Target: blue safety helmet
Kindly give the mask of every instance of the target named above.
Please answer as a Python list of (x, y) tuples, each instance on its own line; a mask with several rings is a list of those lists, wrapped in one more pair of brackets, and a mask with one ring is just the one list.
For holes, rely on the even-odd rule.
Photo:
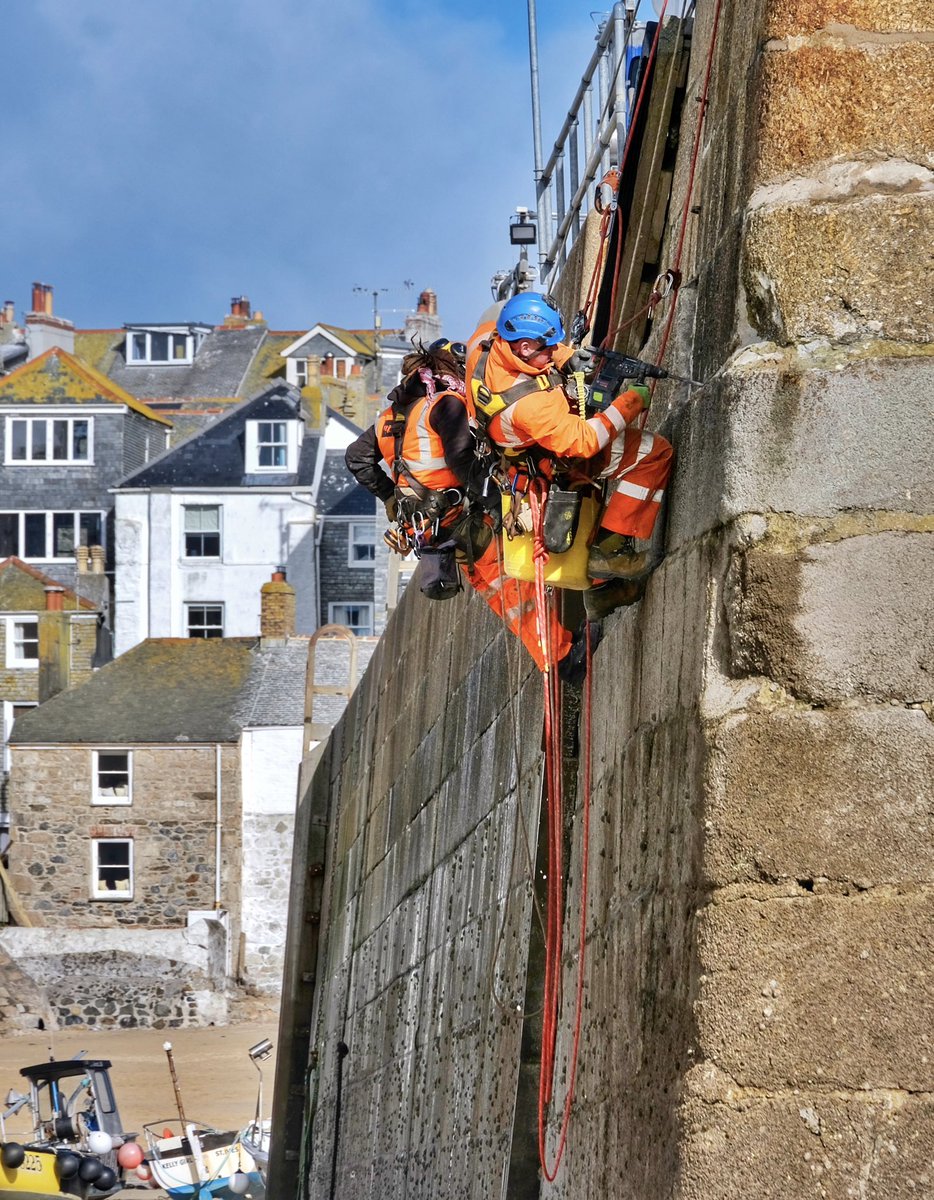
[(557, 344), (565, 337), (561, 316), (550, 296), (532, 292), (525, 292), (512, 297), (504, 306), (499, 315), (496, 327), (499, 334), (503, 339), (511, 342), (525, 337), (540, 341), (549, 347)]

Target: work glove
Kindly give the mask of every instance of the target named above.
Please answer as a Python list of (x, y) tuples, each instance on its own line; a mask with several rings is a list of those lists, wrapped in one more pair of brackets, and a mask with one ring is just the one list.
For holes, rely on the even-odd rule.
[(395, 496), (391, 496), (384, 502), (387, 519), (392, 523), (396, 522), (398, 518), (398, 502)]
[(651, 402), (651, 390), (646, 384), (634, 384), (627, 390), (635, 392), (639, 395), (643, 403), (643, 410), (648, 410)]

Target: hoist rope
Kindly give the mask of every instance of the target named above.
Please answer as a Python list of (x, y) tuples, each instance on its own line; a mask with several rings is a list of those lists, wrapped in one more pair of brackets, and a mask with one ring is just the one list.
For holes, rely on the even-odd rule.
[(502, 582), (499, 607), (505, 634), (510, 721), (516, 776), (516, 793), (512, 851), (502, 916), (498, 926), (491, 963), (489, 983), (491, 999), (501, 1012), (511, 1017), (530, 1018), (539, 1015), (541, 1010), (526, 1012), (523, 1004), (503, 999), (497, 991), (496, 980), (497, 967), (505, 933), (514, 878), (516, 851), (521, 831), (527, 866), (527, 877), (534, 911), (544, 940), (547, 938), (545, 916), (535, 886), (535, 855), (532, 849), (530, 833), (523, 806), (521, 760), (519, 733), (518, 697), (521, 679), (521, 647), (518, 639), (511, 636), (506, 613), (506, 588), (512, 583), (516, 592), (516, 606), (521, 618), (521, 594), (518, 582), (507, 576), (504, 567), (501, 538), (495, 535), (498, 574)]
[[(716, 1), (702, 89), (698, 102), (700, 106), (693, 145), (684, 204), (682, 209), (680, 227), (673, 268), (676, 282), (672, 288), (673, 294), (666, 317), (656, 361), (659, 366), (667, 349), (680, 290), (680, 266), (686, 238), (687, 223), (690, 212), (699, 154), (709, 100), (709, 87), (719, 28), (722, 0)], [(653, 394), (656, 381), (652, 380)]]

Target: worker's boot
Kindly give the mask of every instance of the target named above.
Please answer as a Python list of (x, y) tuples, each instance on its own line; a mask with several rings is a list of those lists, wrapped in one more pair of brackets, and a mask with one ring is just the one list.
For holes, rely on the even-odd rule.
[(634, 580), (622, 579), (609, 580), (583, 592), (583, 599), (586, 616), (592, 620), (600, 620), (617, 609), (637, 603), (644, 594), (646, 583), (644, 578)]
[(600, 621), (585, 619), (574, 633), (566, 656), (558, 664), (558, 674), (564, 684), (579, 688), (586, 676), (587, 663), (588, 657), (592, 656), (603, 637), (603, 627)]
[(594, 579), (632, 579), (639, 576), (646, 570), (647, 553), (638, 551), (632, 536), (606, 531), (601, 537), (598, 530), (598, 537), (591, 548), (588, 561), (588, 575)]

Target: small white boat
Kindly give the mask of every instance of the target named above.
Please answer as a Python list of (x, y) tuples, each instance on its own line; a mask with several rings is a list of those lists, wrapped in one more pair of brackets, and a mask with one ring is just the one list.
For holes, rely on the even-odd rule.
[(156, 1122), (143, 1126), (148, 1149), (147, 1160), (154, 1182), (176, 1200), (233, 1200), (243, 1196), (257, 1200), (265, 1195), (265, 1187), (256, 1161), (245, 1145), (239, 1131), (222, 1131), (195, 1121)]

